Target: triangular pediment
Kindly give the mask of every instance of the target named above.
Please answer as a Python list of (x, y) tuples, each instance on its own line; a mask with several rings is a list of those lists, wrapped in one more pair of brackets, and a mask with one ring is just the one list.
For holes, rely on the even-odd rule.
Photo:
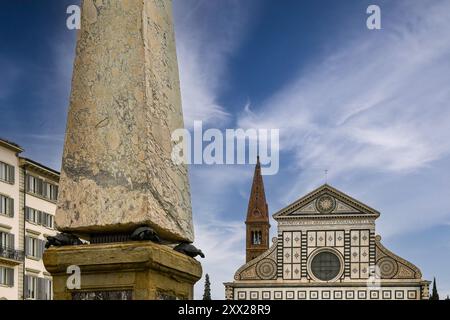
[(324, 216), (328, 215), (331, 216), (362, 215), (379, 216), (379, 212), (338, 190), (326, 184), (309, 193), (288, 206), (279, 211), (273, 215), (274, 218), (291, 217), (312, 216), (317, 215)]

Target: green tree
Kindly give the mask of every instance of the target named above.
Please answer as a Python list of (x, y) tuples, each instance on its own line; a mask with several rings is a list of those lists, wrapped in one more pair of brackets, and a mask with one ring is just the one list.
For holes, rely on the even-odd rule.
[(210, 279), (208, 274), (206, 274), (205, 278), (205, 282), (204, 291), (203, 300), (211, 300), (211, 292), (210, 283)]
[(433, 285), (432, 294), (430, 296), (430, 300), (439, 300), (439, 295), (437, 289), (436, 281), (435, 277), (433, 281)]

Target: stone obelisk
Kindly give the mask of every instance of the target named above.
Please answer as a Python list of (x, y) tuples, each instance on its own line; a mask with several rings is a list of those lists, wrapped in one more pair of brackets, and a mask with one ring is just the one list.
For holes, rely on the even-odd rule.
[[(175, 298), (192, 298), (192, 287), (201, 275), (201, 267), (197, 261), (174, 251), (169, 247), (146, 242), (128, 242), (126, 237), (139, 227), (149, 226), (163, 239), (169, 242), (193, 242), (194, 238), (187, 167), (173, 163), (171, 159), (172, 147), (171, 132), (183, 126), (177, 59), (173, 26), (171, 0), (84, 0), (82, 6), (82, 23), (78, 36), (72, 83), (72, 89), (66, 133), (56, 221), (59, 230), (91, 241), (90, 245), (47, 249), (44, 257), (45, 265), (54, 277), (55, 299), (122, 297), (138, 299)], [(67, 270), (68, 265), (78, 265), (81, 269), (81, 289), (66, 289)]]

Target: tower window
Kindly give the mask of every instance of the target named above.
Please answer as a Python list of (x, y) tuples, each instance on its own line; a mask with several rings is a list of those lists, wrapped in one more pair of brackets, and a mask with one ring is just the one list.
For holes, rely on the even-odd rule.
[(260, 231), (252, 231), (251, 233), (252, 245), (258, 245), (262, 244), (262, 232)]

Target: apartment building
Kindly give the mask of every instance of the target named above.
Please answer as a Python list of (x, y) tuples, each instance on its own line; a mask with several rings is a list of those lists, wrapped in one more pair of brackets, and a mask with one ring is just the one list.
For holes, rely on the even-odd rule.
[(52, 278), (43, 265), (42, 256), (47, 235), (56, 235), (56, 228), (54, 220), (58, 190), (59, 172), (45, 166), (34, 161), (20, 156), (24, 150), (18, 145), (0, 138), (0, 299), (17, 300), (27, 299), (38, 300), (47, 300), (52, 298)]

